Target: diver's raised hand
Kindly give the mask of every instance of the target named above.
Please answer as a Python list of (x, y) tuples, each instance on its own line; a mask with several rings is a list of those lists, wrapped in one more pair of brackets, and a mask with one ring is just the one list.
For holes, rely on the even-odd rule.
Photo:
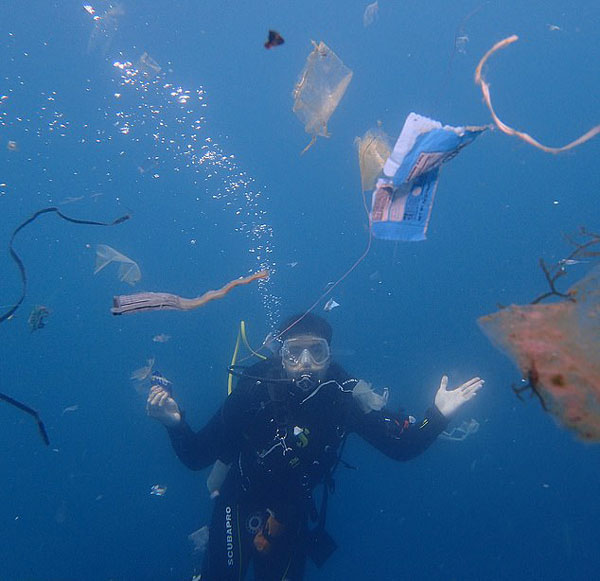
[(166, 426), (171, 427), (177, 425), (181, 420), (181, 413), (178, 405), (168, 392), (159, 385), (155, 385), (151, 387), (147, 400), (146, 409), (147, 415), (156, 419)]
[(441, 380), (440, 386), (436, 394), (434, 403), (440, 412), (446, 417), (448, 417), (455, 412), (458, 408), (471, 399), (476, 396), (477, 393), (482, 387), (485, 381), (478, 377), (474, 377), (453, 390), (447, 390), (448, 380), (448, 376), (444, 375)]

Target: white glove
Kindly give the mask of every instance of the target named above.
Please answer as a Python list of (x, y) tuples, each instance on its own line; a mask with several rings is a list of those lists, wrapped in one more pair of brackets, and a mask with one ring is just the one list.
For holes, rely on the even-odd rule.
[(445, 417), (448, 417), (455, 412), (458, 408), (471, 399), (475, 397), (478, 391), (482, 388), (484, 381), (478, 377), (474, 377), (458, 387), (452, 390), (447, 390), (448, 380), (448, 376), (444, 375), (441, 380), (440, 386), (435, 396), (434, 404)]
[(154, 385), (150, 390), (147, 400), (146, 409), (147, 415), (156, 419), (164, 425), (168, 427), (172, 427), (178, 424), (181, 420), (181, 413), (175, 400), (171, 397), (169, 393), (160, 386)]

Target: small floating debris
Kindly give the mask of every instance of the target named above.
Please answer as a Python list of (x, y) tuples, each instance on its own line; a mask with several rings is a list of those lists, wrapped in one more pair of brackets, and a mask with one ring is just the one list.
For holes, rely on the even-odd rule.
[(155, 358), (147, 359), (147, 365), (139, 368), (132, 372), (130, 378), (132, 381), (136, 381), (141, 382), (148, 378), (151, 374), (155, 363)]
[(37, 305), (33, 307), (33, 308), (28, 318), (28, 325), (32, 333), (33, 332), (43, 328), (46, 324), (46, 318), (50, 315), (51, 311), (46, 307), (42, 305)]
[(164, 496), (167, 490), (167, 486), (159, 485), (160, 484), (156, 484), (151, 487), (150, 493), (151, 495), (160, 496)]
[(264, 48), (269, 49), (284, 44), (285, 40), (278, 32), (273, 30), (269, 30), (268, 35), (268, 40), (264, 44)]

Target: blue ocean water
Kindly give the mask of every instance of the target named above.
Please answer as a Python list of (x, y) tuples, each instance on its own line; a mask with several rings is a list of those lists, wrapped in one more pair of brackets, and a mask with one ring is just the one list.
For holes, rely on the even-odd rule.
[[(0, 389), (39, 410), (52, 444), (45, 448), (30, 417), (0, 402), (0, 450), (4, 501), (1, 505), (0, 579), (12, 580), (190, 579), (198, 560), (186, 536), (208, 522), (211, 508), (203, 473), (190, 472), (177, 461), (162, 427), (145, 415), (145, 397), (129, 378), (149, 358), (170, 380), (191, 424), (198, 429), (215, 411), (226, 394), (226, 374), (240, 319), (246, 319), (251, 342), (256, 345), (286, 315), (304, 310), (362, 254), (368, 239), (354, 139), (379, 123), (395, 139), (411, 110), (456, 126), (491, 122), (472, 75), (481, 56), (498, 40), (515, 33), (522, 39), (492, 58), (487, 74), (496, 108), (509, 123), (554, 146), (568, 142), (598, 122), (600, 6), (589, 1), (399, 2), (380, 0), (377, 20), (364, 27), (365, 0), (245, 3), (228, 1), (154, 0), (92, 3), (97, 20), (78, 1), (4, 1), (0, 6), (1, 57), (0, 106), (0, 304), (8, 306), (20, 295), (19, 273), (7, 250), (12, 230), (39, 208), (55, 205), (73, 218), (109, 222), (127, 213), (132, 219), (112, 227), (77, 225), (44, 215), (18, 234), (14, 244), (28, 271), (27, 297), (14, 318), (0, 325)], [(418, 416), (429, 406), (443, 373), (456, 385), (477, 374), (487, 385), (454, 422), (476, 418), (481, 429), (463, 442), (438, 441), (426, 454), (408, 463), (394, 463), (358, 439), (350, 439), (344, 457), (359, 470), (340, 469), (327, 518), (339, 548), (321, 571), (311, 566), (306, 579), (397, 580), (408, 577), (450, 580), (591, 579), (600, 565), (596, 524), (600, 515), (597, 447), (582, 444), (544, 412), (536, 400), (520, 402), (509, 387), (520, 379), (517, 369), (480, 333), (475, 320), (503, 304), (524, 304), (547, 289), (537, 259), (555, 262), (570, 252), (563, 236), (583, 225), (598, 231), (599, 139), (555, 157), (496, 131), (483, 135), (443, 169), (426, 242), (400, 245), (374, 239), (369, 255), (332, 295), (341, 306), (326, 314), (334, 328), (334, 353), (350, 372), (391, 390), (391, 404)], [(311, 48), (310, 39), (325, 41), (355, 74), (329, 125), (330, 135), (299, 156), (310, 138), (292, 112), (292, 90)], [(270, 281), (241, 288), (198, 311), (111, 316), (111, 296), (149, 289), (193, 297), (263, 267), (273, 270)], [(95, 244), (108, 244), (139, 263), (143, 277), (133, 290), (118, 278), (113, 264), (94, 276)], [(26, 324), (30, 310), (40, 303), (52, 310), (44, 328), (32, 333)], [(267, 52), (262, 46), (270, 27), (284, 35), (285, 44)], [(141, 74), (143, 52), (160, 64), (159, 75)], [(571, 266), (570, 283), (585, 274), (585, 263)], [(168, 487), (163, 497), (149, 494), (154, 483)], [(152, 341), (159, 333), (172, 336), (166, 343)]]

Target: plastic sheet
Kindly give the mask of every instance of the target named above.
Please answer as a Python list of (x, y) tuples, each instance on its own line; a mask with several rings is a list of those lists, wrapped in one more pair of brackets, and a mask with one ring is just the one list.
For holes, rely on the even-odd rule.
[(188, 539), (192, 544), (194, 552), (203, 554), (205, 551), (209, 541), (209, 526), (204, 526), (199, 529), (188, 535)]
[(389, 395), (389, 391), (386, 387), (381, 395), (376, 393), (372, 388), (370, 384), (363, 380), (359, 380), (353, 389), (352, 392), (353, 397), (358, 404), (361, 410), (366, 414), (371, 412), (380, 410), (387, 405)]
[(379, 8), (378, 1), (376, 1), (367, 5), (364, 11), (363, 16), (363, 25), (366, 27), (370, 26), (372, 23), (378, 19), (378, 12)]
[(440, 439), (450, 441), (464, 441), (470, 436), (478, 432), (480, 425), (478, 421), (473, 418), (467, 421), (463, 421), (460, 425), (449, 430), (443, 431), (439, 436)]
[(293, 93), (294, 102), (293, 111), (305, 126), (305, 131), (312, 135), (312, 139), (302, 153), (306, 152), (316, 141), (317, 136), (329, 137), (327, 125), (329, 119), (337, 107), (351, 80), (353, 73), (324, 42), (316, 43), (312, 41), (314, 48), (307, 58), (306, 63), (299, 80), (296, 84)]
[(96, 274), (110, 264), (114, 262), (119, 264), (118, 273), (118, 279), (133, 286), (141, 279), (141, 272), (137, 263), (128, 257), (107, 245), (99, 244), (96, 248), (96, 261), (94, 274)]
[(221, 487), (229, 471), (231, 464), (226, 464), (220, 460), (217, 460), (211, 470), (207, 479), (206, 483), (211, 499), (215, 498), (219, 495)]
[(377, 128), (367, 131), (362, 138), (355, 138), (355, 145), (357, 146), (361, 178), (362, 191), (368, 191), (373, 189), (386, 161), (390, 155), (391, 149), (389, 138), (381, 129)]

